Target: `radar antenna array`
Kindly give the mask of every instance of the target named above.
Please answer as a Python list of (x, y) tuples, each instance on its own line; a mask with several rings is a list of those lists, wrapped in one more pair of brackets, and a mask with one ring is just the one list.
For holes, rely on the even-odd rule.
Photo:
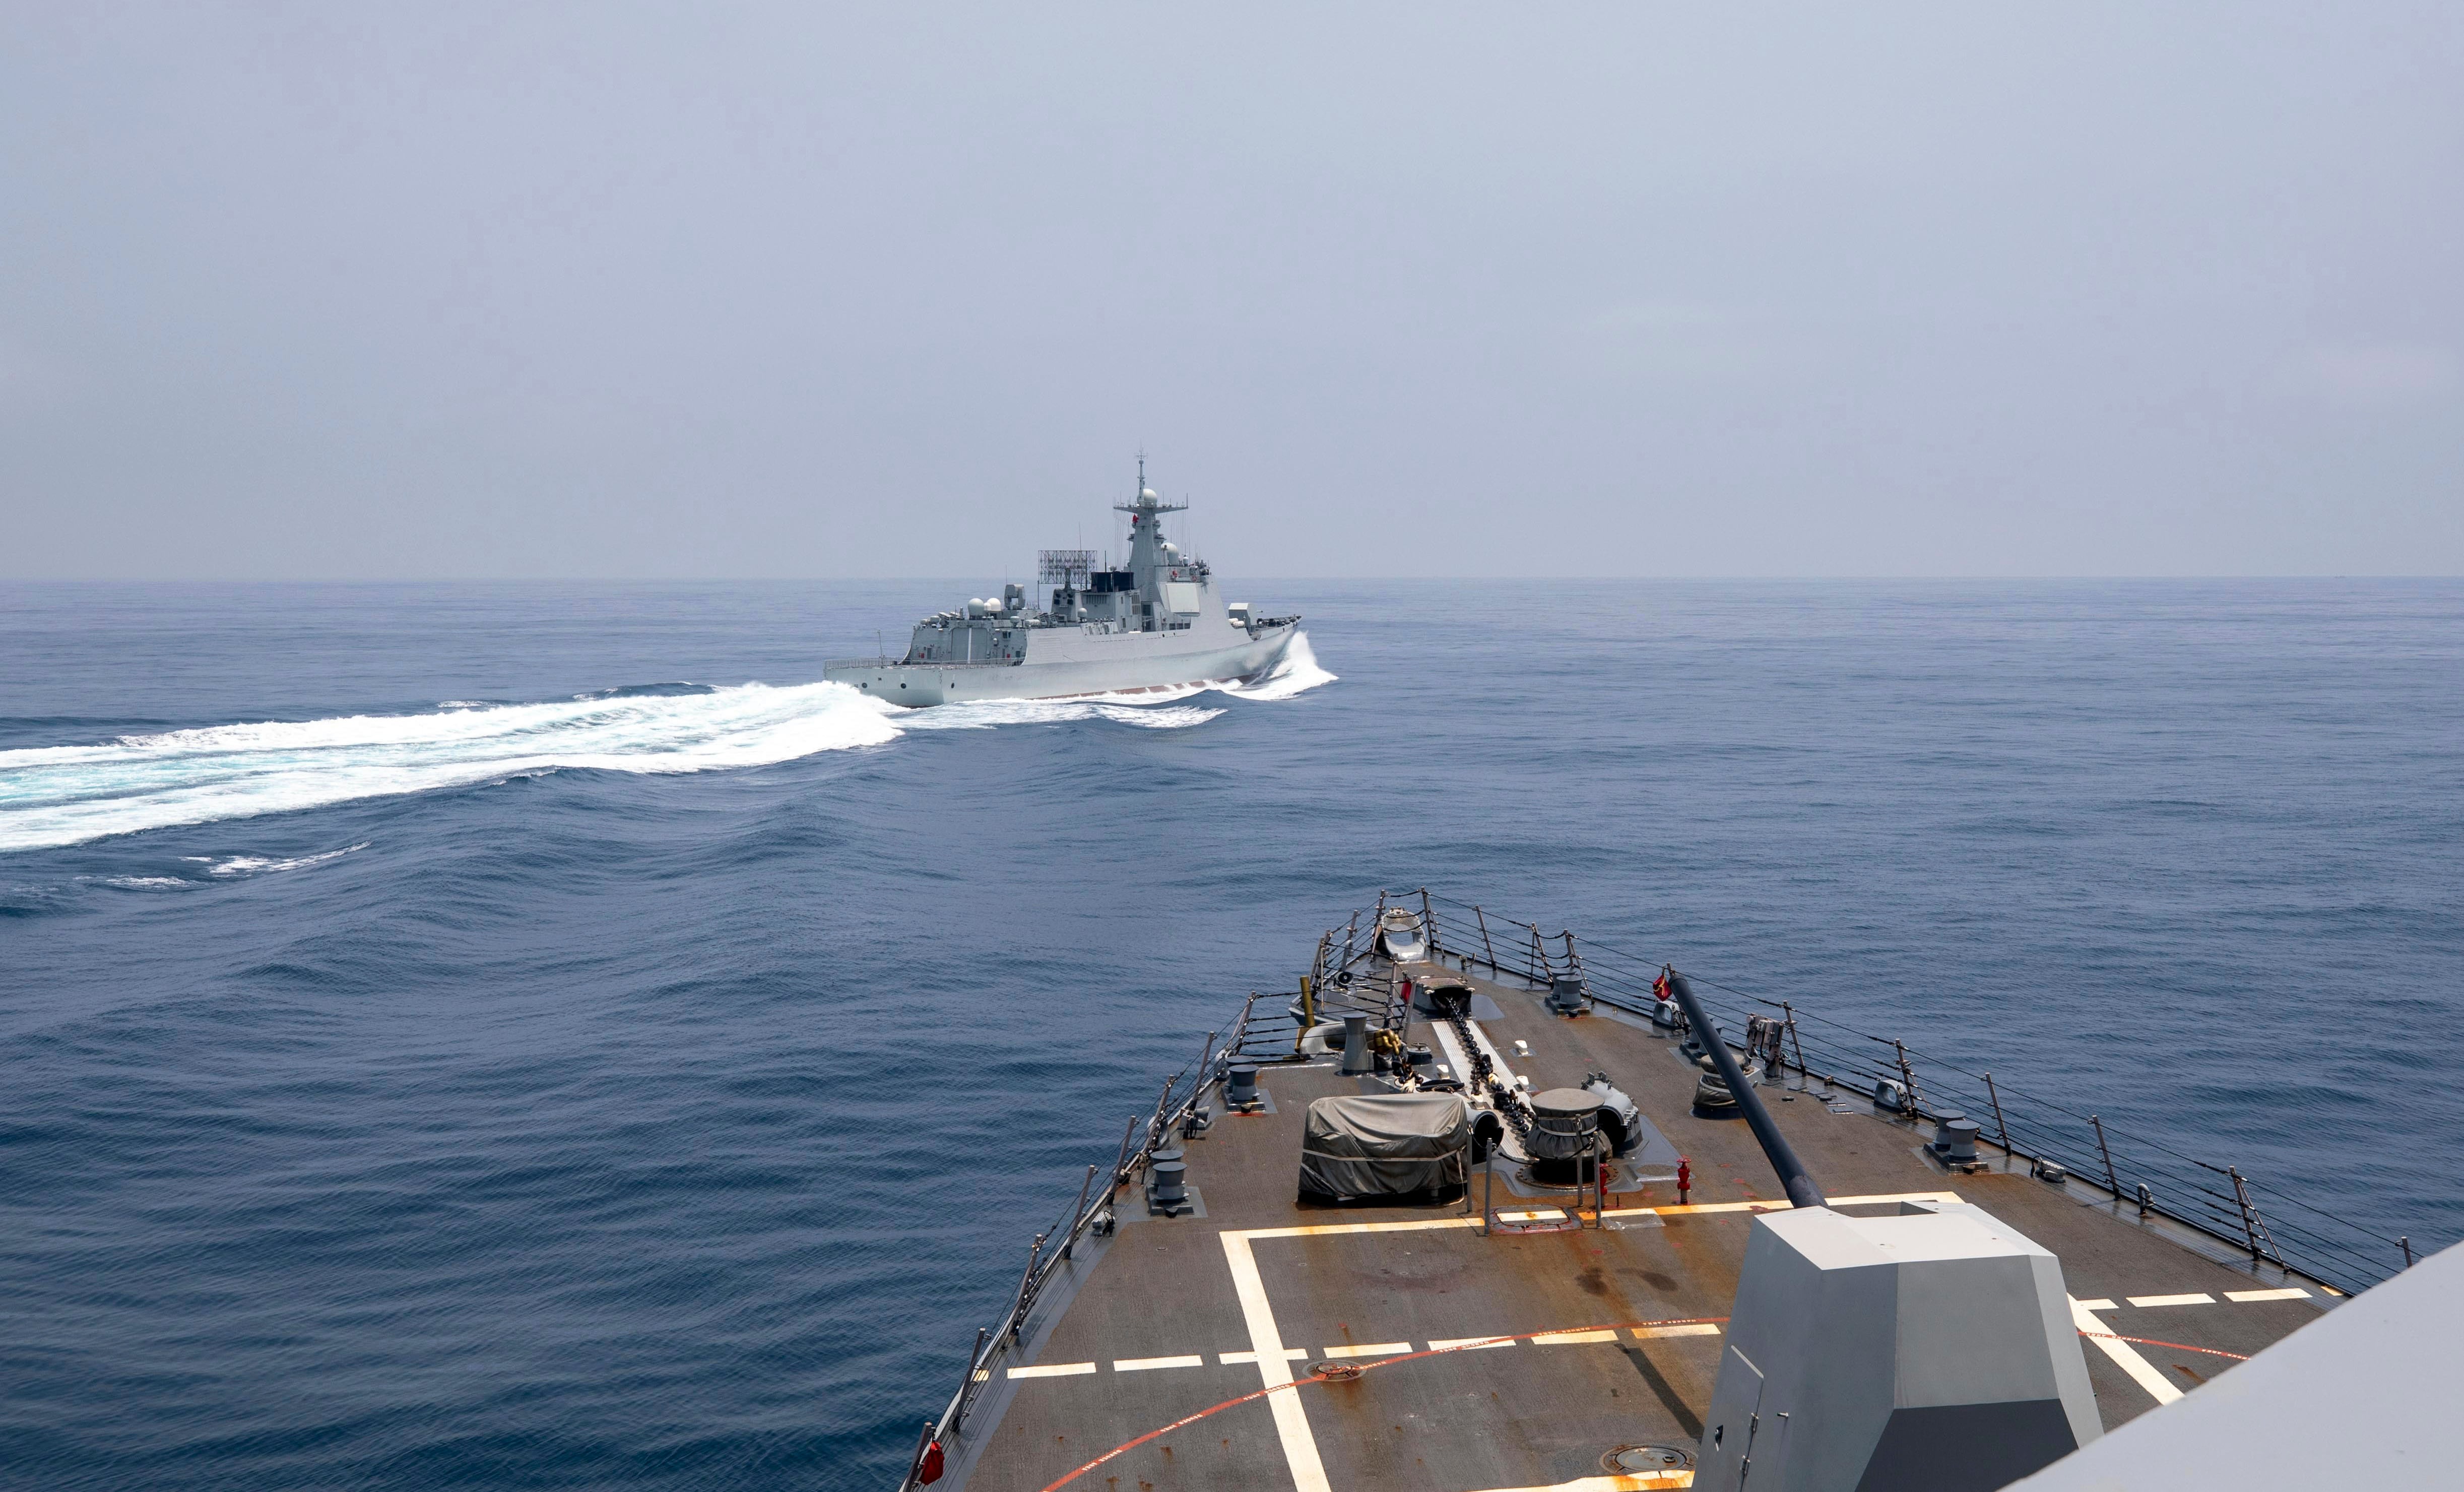
[(1095, 552), (1088, 549), (1039, 550), (1039, 583), (1045, 587), (1065, 587), (1074, 590), (1087, 590), (1091, 583), (1089, 578), (1094, 567)]

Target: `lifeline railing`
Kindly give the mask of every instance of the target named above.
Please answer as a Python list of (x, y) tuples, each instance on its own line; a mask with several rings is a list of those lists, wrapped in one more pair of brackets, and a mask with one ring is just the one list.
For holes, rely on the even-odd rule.
[[(2113, 1207), (2162, 1217), (2285, 1272), (2353, 1295), (2414, 1262), (2409, 1239), (2389, 1240), (2254, 1181), (2235, 1165), (2218, 1166), (2145, 1139), (1927, 1052), (1692, 975), (1697, 998), (1727, 1038), (1726, 1017), (1761, 1035), (1759, 1056), (1774, 1077), (1793, 1068), (1805, 1092), (1815, 1083), (1874, 1097), (1879, 1084), (1896, 1084), (1907, 1117), (1934, 1123), (1963, 1114), (1993, 1125), (1977, 1138), (2038, 1173), (2057, 1165), (2082, 1185), (2110, 1194)], [(1104, 1189), (1092, 1187), (1103, 1165), (1089, 1164), (1074, 1203), (1031, 1242), (1025, 1268), (998, 1325), (979, 1328), (957, 1389), (939, 1416), (925, 1422), (899, 1492), (917, 1486), (930, 1452), (962, 1447), (967, 1416), (1026, 1342), (1027, 1323), (1042, 1294), (1163, 1143), (1184, 1130), (1230, 1064), (1296, 1062), (1309, 1028), (1364, 1012), (1393, 1029), (1406, 1019), (1394, 980), (1374, 956), (1378, 920), (1393, 906), (1419, 911), (1431, 956), (1545, 991), (1569, 975), (1581, 979), (1592, 1001), (1643, 1017), (1656, 1014), (1653, 981), (1668, 966), (1564, 931), (1552, 933), (1422, 889), (1379, 892), (1364, 933), (1361, 912), (1321, 936), (1301, 992), (1248, 996), (1229, 1027), (1207, 1034), (1198, 1060), (1164, 1080), (1153, 1109), (1130, 1117)]]
[(1092, 1186), (1103, 1166), (1090, 1163), (1073, 1204), (1047, 1229), (1034, 1237), (1023, 1272), (998, 1325), (979, 1328), (959, 1385), (940, 1415), (925, 1422), (899, 1492), (920, 1484), (930, 1453), (937, 1449), (945, 1457), (964, 1434), (967, 1415), (1026, 1343), (1026, 1328), (1037, 1303), (1055, 1276), (1072, 1262), (1075, 1249), (1092, 1228), (1109, 1233), (1117, 1194), (1149, 1165), (1155, 1152), (1193, 1122), (1204, 1097), (1232, 1063), (1299, 1061), (1288, 1038), (1278, 1037), (1284, 1047), (1262, 1055), (1250, 1050), (1264, 1034), (1290, 1031), (1293, 1018), (1277, 1011), (1259, 1016), (1260, 994), (1252, 992), (1228, 1028), (1208, 1033), (1198, 1059), (1164, 1080), (1153, 1109), (1130, 1116), (1104, 1189)]
[[(2137, 1134), (1951, 1060), (1809, 1013), (1790, 999), (1771, 999), (1692, 976), (1695, 991), (1732, 1045), (1757, 1016), (1769, 1021), (1760, 1054), (1774, 1077), (1793, 1068), (1801, 1084), (1818, 1083), (1870, 1099), (1883, 1083), (1897, 1086), (1903, 1115), (1930, 1123), (1963, 1116), (1980, 1124), (1980, 1139), (2039, 1174), (2057, 1167), (2083, 1185), (2111, 1194), (2114, 1206), (2168, 1218), (2268, 1263), (2351, 1295), (2387, 1278), (2416, 1257), (2408, 1238), (2388, 1239), (2279, 1190), (2263, 1187), (2235, 1164), (2217, 1165)], [(1381, 905), (1401, 904), (1420, 911), (1432, 954), (1544, 989), (1569, 972), (1582, 978), (1593, 1000), (1632, 1014), (1651, 1016), (1657, 1007), (1652, 984), (1665, 965), (1564, 931), (1544, 936), (1536, 924), (1501, 919), (1478, 906), (1421, 890), (1381, 893)]]

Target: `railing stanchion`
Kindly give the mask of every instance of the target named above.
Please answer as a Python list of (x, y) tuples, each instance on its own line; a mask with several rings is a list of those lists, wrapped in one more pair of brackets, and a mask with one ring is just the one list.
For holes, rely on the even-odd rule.
[(1904, 1086), (1908, 1112), (1915, 1117), (1922, 1118), (1921, 1103), (1917, 1086), (1903, 1042), (1894, 1039), (1893, 1043), (1897, 1052), (1897, 1060)]
[(1475, 905), (1473, 909), (1483, 945), (1485, 962), (1493, 976), (1497, 971), (1494, 950), (1482, 909)]
[(950, 1415), (945, 1434), (956, 1435), (962, 1426), (968, 1399), (974, 1391), (977, 1373), (985, 1360), (986, 1342), (990, 1335), (990, 1328), (979, 1327), (976, 1345), (970, 1352), (961, 1385)]
[(928, 1418), (923, 1423), (918, 1441), (912, 1454), (909, 1468), (899, 1486), (899, 1492), (906, 1492), (915, 1484), (915, 1477), (933, 1437), (935, 1427), (932, 1419)]
[(1040, 1233), (1034, 1238), (1027, 1265), (1023, 1277), (1003, 1335), (1010, 1342), (1020, 1341), (1023, 1323), (1031, 1299), (1037, 1265), (1047, 1236)]
[(2283, 1266), (2282, 1255), (2275, 1247), (2263, 1221), (2250, 1199), (2245, 1179), (2234, 1167), (2227, 1167), (2227, 1173), (2233, 1181), (2236, 1196), (2254, 1262), (2261, 1262), (2265, 1256), (2262, 1252), (2262, 1239), (2267, 1254), (2273, 1254), (2278, 1266)]
[(1091, 1183), (1099, 1168), (1096, 1164), (1090, 1163), (1071, 1216), (1071, 1220), (1059, 1257), (1065, 1261), (1071, 1260), (1075, 1240), (1085, 1218), (1087, 1198), (1091, 1189)]
[(2118, 1203), (2121, 1197), (2118, 1180), (2100, 1116), (2091, 1113), (2090, 1120), (2096, 1133), (2109, 1188)]

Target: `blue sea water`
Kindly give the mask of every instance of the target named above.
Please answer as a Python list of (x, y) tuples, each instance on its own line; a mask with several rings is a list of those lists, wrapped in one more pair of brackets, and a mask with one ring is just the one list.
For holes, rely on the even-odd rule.
[(1253, 585), (1258, 603), (1303, 610), (1321, 670), (1247, 698), (1210, 693), (1151, 706), (986, 705), (892, 718), (818, 679), (818, 664), (968, 590), (964, 582), (584, 586), (8, 586), (0, 607), (0, 1481), (57, 1488), (885, 1487), (1078, 1177), (1245, 990), (1291, 986), (1318, 932), (1382, 885), (1443, 889), (1948, 1052), (2425, 1247), (2464, 1235), (2464, 581), (1483, 584), (1453, 581)]

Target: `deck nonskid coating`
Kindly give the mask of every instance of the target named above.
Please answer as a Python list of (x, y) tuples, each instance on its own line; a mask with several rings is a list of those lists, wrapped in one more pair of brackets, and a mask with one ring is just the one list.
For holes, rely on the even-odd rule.
[[(1264, 1389), (1272, 1371), (1223, 1357), (1255, 1349), (1230, 1255), (1245, 1248), (1295, 1378), (1332, 1359), (1365, 1368), (1353, 1381), (1303, 1384), (1226, 1408), (1127, 1452), (1069, 1483), (1093, 1489), (1294, 1486), (1293, 1425), (1298, 1422), (1329, 1487), (1455, 1492), (1549, 1486), (1600, 1474), (1602, 1454), (1631, 1443), (1694, 1445), (1725, 1336), (1637, 1334), (1650, 1323), (1717, 1324), (1730, 1308), (1752, 1210), (1638, 1213), (1679, 1201), (1667, 1184), (1611, 1195), (1611, 1228), (1487, 1236), (1463, 1223), (1463, 1207), (1372, 1208), (1308, 1205), (1296, 1198), (1300, 1132), (1310, 1099), (1362, 1089), (1325, 1064), (1263, 1069), (1276, 1112), (1223, 1116), (1186, 1147), (1190, 1179), (1207, 1197), (1206, 1218), (1143, 1219), (1122, 1227), (1034, 1354), (1038, 1363), (1094, 1369), (1019, 1382), (967, 1474), (969, 1492), (1045, 1489), (1107, 1452), (1183, 1417)], [(1861, 1099), (1844, 1115), (1766, 1086), (1768, 1108), (1832, 1198), (1955, 1193), (2057, 1254), (2074, 1298), (2114, 1306), (2092, 1313), (2109, 1333), (2183, 1345), (2122, 1347), (2179, 1391), (2212, 1377), (2234, 1360), (2188, 1349), (2248, 1355), (2318, 1316), (2314, 1300), (2229, 1301), (2226, 1294), (2283, 1287), (2284, 1280), (2183, 1246), (2104, 1196), (2097, 1206), (2017, 1172), (1949, 1175), (1922, 1156), (1918, 1128), (1877, 1117)], [(1689, 1113), (1696, 1073), (1662, 1034), (1603, 1015), (1559, 1019), (1525, 991), (1474, 979), (1504, 1014), (1483, 1024), (1501, 1050), (1530, 1043), (1510, 1064), (1543, 1089), (1604, 1069), (1693, 1164), (1692, 1203), (1785, 1203), (1746, 1125)], [(2158, 1402), (2106, 1349), (2085, 1353), (2103, 1423), (2109, 1430)], [(1332, 1357), (1340, 1349), (1410, 1343), (1401, 1359)], [(1433, 1351), (1433, 1343), (1512, 1336), (1512, 1346)], [(1194, 1356), (1199, 1365), (1120, 1371), (1115, 1362)], [(2129, 1299), (2194, 1294), (2213, 1304), (2139, 1307)], [(1532, 1336), (1588, 1329), (1615, 1338), (1535, 1343)], [(1500, 1188), (1499, 1209), (1549, 1207)], [(1124, 1217), (1144, 1207), (1134, 1189), (1116, 1198)]]

